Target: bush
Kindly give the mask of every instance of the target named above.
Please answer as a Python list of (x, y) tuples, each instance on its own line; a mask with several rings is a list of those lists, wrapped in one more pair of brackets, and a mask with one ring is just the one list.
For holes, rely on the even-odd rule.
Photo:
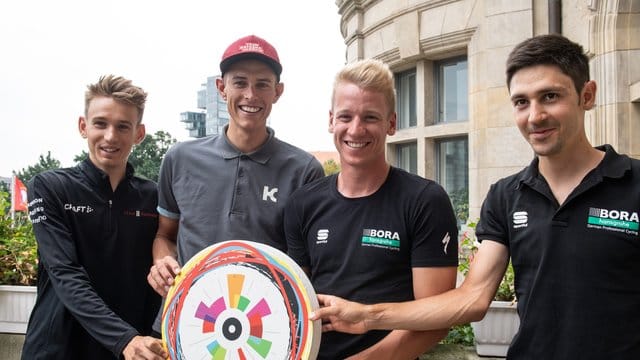
[(0, 284), (5, 285), (35, 285), (37, 274), (37, 247), (31, 224), (26, 214), (20, 212), (15, 214), (15, 218), (12, 222), (11, 216), (9, 211), (10, 203), (7, 199), (9, 194), (0, 190), (0, 208), (2, 212), (0, 219)]
[[(459, 263), (458, 270), (465, 276), (467, 275), (474, 256), (478, 248), (479, 243), (475, 235), (475, 228), (477, 224), (477, 220), (476, 222), (469, 222), (467, 225), (468, 229), (463, 233), (459, 243)], [(509, 261), (508, 267), (495, 295), (494, 300), (501, 301), (516, 301), (514, 282), (514, 273), (511, 261)]]

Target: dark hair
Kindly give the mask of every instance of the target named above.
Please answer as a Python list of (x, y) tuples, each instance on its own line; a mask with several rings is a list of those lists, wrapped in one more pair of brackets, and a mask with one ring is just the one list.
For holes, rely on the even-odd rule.
[(560, 35), (553, 34), (532, 37), (516, 45), (509, 55), (507, 60), (506, 71), (507, 87), (510, 88), (510, 82), (515, 73), (524, 68), (537, 65), (552, 65), (557, 66), (565, 75), (570, 76), (579, 95), (584, 85), (589, 79), (589, 65), (588, 58), (584, 52), (582, 46)]

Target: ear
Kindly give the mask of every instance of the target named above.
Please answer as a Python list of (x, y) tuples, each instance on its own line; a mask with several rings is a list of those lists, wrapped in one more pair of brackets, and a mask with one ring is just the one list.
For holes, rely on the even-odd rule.
[(334, 115), (332, 110), (330, 110), (329, 113), (329, 120), (328, 129), (329, 133), (333, 133), (334, 131)]
[(387, 135), (394, 135), (396, 131), (397, 123), (397, 114), (398, 113), (394, 112), (390, 115), (389, 120), (389, 128), (387, 131)]
[(595, 81), (591, 80), (586, 82), (582, 90), (581, 95), (581, 102), (584, 110), (591, 110), (595, 106), (596, 98), (596, 93), (597, 87)]
[(278, 100), (282, 94), (284, 90), (284, 83), (277, 83), (275, 87), (276, 94), (275, 98), (273, 102), (275, 104)]
[(224, 80), (222, 77), (218, 77), (217, 79), (216, 77), (216, 87), (220, 96), (221, 96), (226, 102), (227, 98), (225, 91), (225, 87)]
[(137, 145), (141, 143), (144, 139), (146, 134), (146, 129), (144, 124), (138, 124), (136, 127), (136, 135), (135, 144)]
[(84, 116), (80, 116), (78, 120), (78, 129), (80, 134), (82, 138), (87, 138), (87, 133), (86, 126), (87, 128), (86, 120)]

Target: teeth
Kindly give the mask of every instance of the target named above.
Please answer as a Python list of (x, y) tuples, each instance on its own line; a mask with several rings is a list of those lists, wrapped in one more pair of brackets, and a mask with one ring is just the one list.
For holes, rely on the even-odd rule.
[(117, 150), (116, 148), (101, 148), (103, 151), (111, 153), (114, 152), (118, 151)]
[(256, 113), (256, 112), (260, 111), (261, 108), (260, 107), (248, 106), (240, 106), (241, 110), (252, 113)]
[(349, 147), (356, 148), (361, 148), (363, 147), (368, 143), (364, 142), (353, 142), (347, 141), (346, 143)]

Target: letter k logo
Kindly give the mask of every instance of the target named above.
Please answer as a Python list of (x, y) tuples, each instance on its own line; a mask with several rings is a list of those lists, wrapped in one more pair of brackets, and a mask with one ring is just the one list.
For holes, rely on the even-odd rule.
[(278, 202), (274, 194), (278, 192), (278, 188), (269, 189), (269, 187), (268, 186), (264, 186), (263, 191), (262, 200), (265, 201), (268, 199), (273, 202)]

